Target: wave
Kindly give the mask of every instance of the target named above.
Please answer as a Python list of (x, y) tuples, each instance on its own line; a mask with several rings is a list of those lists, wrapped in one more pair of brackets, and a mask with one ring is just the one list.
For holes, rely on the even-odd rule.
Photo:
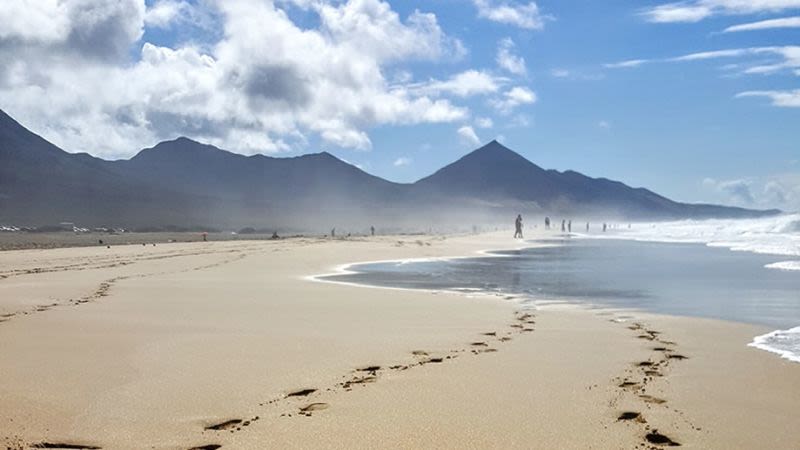
[[(730, 250), (795, 257), (800, 257), (800, 214), (787, 214), (772, 217), (753, 219), (723, 219), (689, 220), (666, 222), (632, 224), (630, 228), (614, 229), (603, 235), (581, 235), (582, 237), (620, 239), (629, 239), (641, 241), (679, 243), (702, 243), (709, 246), (729, 248)], [(800, 271), (800, 260), (789, 260), (766, 265), (767, 268)]]
[(800, 327), (796, 327), (788, 330), (777, 330), (754, 338), (753, 342), (747, 345), (763, 350), (778, 354), (783, 358), (796, 362), (800, 362)]

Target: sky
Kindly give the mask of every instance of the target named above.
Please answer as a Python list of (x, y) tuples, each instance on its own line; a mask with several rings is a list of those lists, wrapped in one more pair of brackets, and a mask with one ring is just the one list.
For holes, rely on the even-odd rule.
[(571, 1), (453, 0), (19, 0), (0, 4), (0, 108), (29, 128), (69, 152), (86, 152), (107, 159), (127, 158), (161, 141), (186, 136), (236, 153), (287, 156), (326, 151), (375, 175), (397, 182), (414, 182), (494, 138), (544, 168), (576, 171), (648, 188), (676, 200), (800, 211), (800, 0)]

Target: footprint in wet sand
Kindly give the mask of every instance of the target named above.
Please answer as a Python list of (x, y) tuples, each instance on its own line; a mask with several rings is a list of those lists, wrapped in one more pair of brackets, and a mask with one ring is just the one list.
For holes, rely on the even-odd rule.
[(297, 390), (287, 393), (285, 397), (304, 397), (309, 395), (317, 391), (317, 389), (313, 388), (307, 388), (303, 389)]
[(188, 450), (216, 450), (222, 447), (221, 445), (215, 444), (206, 444), (208, 445), (203, 445), (189, 448)]
[(656, 430), (654, 430), (645, 436), (646, 441), (652, 444), (660, 445), (665, 446), (681, 446), (681, 444), (660, 433)]
[(241, 419), (231, 419), (226, 421), (215, 424), (210, 425), (205, 427), (205, 430), (213, 431), (217, 431), (230, 430), (237, 428), (244, 421)]
[(666, 400), (648, 395), (646, 394), (643, 394), (639, 395), (639, 399), (640, 398), (647, 403), (660, 404), (666, 403)]
[(313, 412), (324, 410), (329, 408), (329, 405), (326, 403), (312, 403), (300, 408), (299, 413), (305, 416), (311, 416)]
[(627, 411), (620, 414), (617, 419), (619, 421), (629, 421), (634, 420), (640, 423), (646, 423), (640, 412)]
[(61, 443), (41, 442), (43, 443), (38, 443), (31, 446), (33, 448), (47, 449), (78, 450), (98, 450), (102, 447), (97, 446), (81, 444), (65, 443)]

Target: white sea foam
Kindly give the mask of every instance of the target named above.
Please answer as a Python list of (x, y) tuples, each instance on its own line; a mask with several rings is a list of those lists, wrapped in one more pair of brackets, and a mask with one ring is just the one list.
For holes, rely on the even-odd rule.
[(747, 345), (763, 350), (775, 353), (786, 359), (796, 362), (800, 362), (800, 327), (796, 327), (788, 330), (777, 330), (754, 338), (753, 342)]
[(615, 229), (605, 234), (581, 235), (582, 237), (628, 239), (643, 241), (681, 243), (701, 243), (715, 247), (722, 247), (737, 251), (797, 257), (797, 260), (782, 261), (768, 264), (768, 268), (787, 270), (800, 270), (800, 213), (796, 213), (756, 219), (714, 219), (632, 224), (630, 228)]

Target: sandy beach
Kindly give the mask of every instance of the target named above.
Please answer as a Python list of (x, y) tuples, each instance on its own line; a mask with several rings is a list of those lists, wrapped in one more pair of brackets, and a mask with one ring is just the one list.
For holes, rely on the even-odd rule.
[(746, 345), (769, 329), (738, 323), (556, 305), (523, 311), (513, 298), (353, 286), (309, 280), (310, 276), (332, 272), (345, 263), (376, 260), (475, 255), (479, 250), (515, 248), (522, 244), (504, 232), (464, 236), (388, 236), (340, 240), (301, 238), (272, 241), (237, 241), (0, 251), (0, 443), (8, 449), (46, 448), (159, 449), (371, 448), (658, 448), (677, 445), (689, 448), (800, 449), (800, 365)]

